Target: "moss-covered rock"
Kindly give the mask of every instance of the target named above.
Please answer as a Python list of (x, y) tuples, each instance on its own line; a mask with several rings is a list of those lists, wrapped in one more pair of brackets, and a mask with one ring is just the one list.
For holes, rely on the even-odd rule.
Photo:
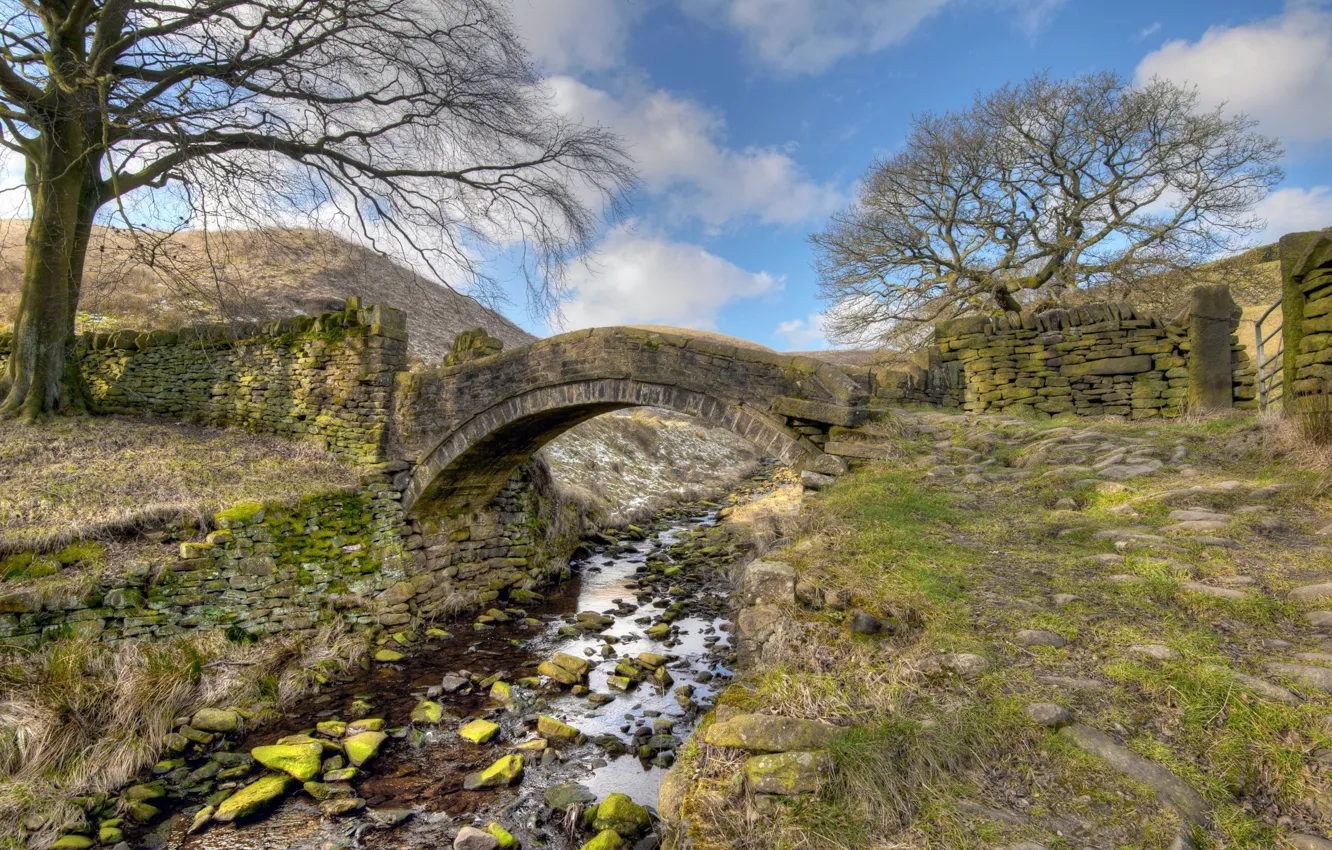
[(495, 762), (484, 770), (467, 775), (464, 780), (464, 789), (469, 790), (478, 790), (492, 788), (507, 787), (520, 780), (523, 772), (523, 758), (519, 755), (506, 755)]
[(345, 738), (343, 744), (348, 760), (353, 766), (360, 767), (376, 756), (380, 748), (387, 737), (385, 733), (377, 731), (365, 731)]
[(620, 793), (613, 793), (596, 806), (596, 811), (592, 821), (593, 829), (599, 832), (613, 830), (622, 837), (633, 837), (648, 831), (652, 825), (651, 815), (646, 808), (633, 802), (627, 795)]
[(277, 805), (295, 783), (290, 776), (283, 774), (270, 774), (264, 776), (222, 801), (213, 815), (213, 821), (224, 823), (247, 819), (267, 811)]
[(259, 746), (250, 751), (256, 761), (268, 768), (283, 772), (301, 782), (309, 781), (320, 773), (323, 748), (320, 744), (312, 742), (304, 742)]
[(622, 850), (626, 845), (623, 839), (615, 831), (607, 829), (601, 832), (591, 840), (584, 844), (580, 850)]
[(481, 718), (477, 718), (464, 725), (459, 731), (460, 736), (476, 744), (485, 744), (492, 740), (500, 731), (499, 725)]
[(538, 733), (546, 739), (562, 742), (568, 742), (575, 741), (580, 737), (581, 733), (578, 729), (555, 718), (542, 714), (538, 718)]
[(51, 850), (85, 850), (94, 846), (96, 842), (91, 838), (87, 836), (69, 834), (71, 835), (64, 835), (51, 845)]
[(226, 733), (234, 732), (239, 728), (240, 716), (236, 712), (228, 709), (204, 708), (196, 712), (192, 717), (189, 725), (194, 728), (205, 732)]
[(440, 723), (444, 717), (444, 707), (435, 701), (425, 700), (413, 708), (410, 716), (411, 722), (420, 725), (432, 725)]
[(757, 752), (778, 752), (815, 750), (824, 748), (840, 731), (838, 727), (825, 722), (757, 714), (742, 714), (710, 726), (704, 734), (704, 741), (715, 746), (739, 748)]
[(520, 842), (510, 833), (503, 827), (497, 823), (491, 822), (486, 828), (499, 842), (499, 850), (517, 850), (520, 846)]
[(835, 768), (835, 761), (828, 753), (820, 751), (786, 752), (752, 756), (745, 763), (745, 776), (751, 790), (755, 793), (782, 795), (786, 796), (817, 792), (827, 780)]

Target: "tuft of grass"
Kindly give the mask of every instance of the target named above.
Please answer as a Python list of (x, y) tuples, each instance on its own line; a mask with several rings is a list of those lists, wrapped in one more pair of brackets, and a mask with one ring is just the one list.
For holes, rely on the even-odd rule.
[(0, 833), (17, 834), (19, 823), (34, 817), (46, 825), (37, 834), (49, 840), (69, 818), (82, 819), (69, 800), (79, 795), (112, 792), (157, 759), (175, 718), (207, 706), (267, 704), (280, 710), (306, 693), (330, 670), (346, 669), (361, 661), (367, 642), (335, 623), (316, 632), (269, 638), (259, 643), (234, 643), (219, 631), (165, 642), (106, 645), (89, 640), (68, 638), (51, 641), (30, 656), (11, 658), (0, 667)]

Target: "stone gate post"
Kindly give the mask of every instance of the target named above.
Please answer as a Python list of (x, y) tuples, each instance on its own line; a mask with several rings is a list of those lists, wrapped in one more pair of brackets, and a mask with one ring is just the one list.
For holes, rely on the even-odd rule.
[(1231, 336), (1237, 327), (1242, 311), (1232, 298), (1228, 286), (1224, 284), (1196, 286), (1191, 292), (1187, 316), (1190, 347), (1188, 366), (1190, 383), (1189, 404), (1191, 410), (1214, 410), (1233, 407), (1233, 382), (1231, 354)]

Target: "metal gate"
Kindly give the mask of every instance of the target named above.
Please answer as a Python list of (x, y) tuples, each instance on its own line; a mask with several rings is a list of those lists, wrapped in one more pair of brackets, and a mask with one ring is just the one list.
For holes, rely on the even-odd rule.
[[(1281, 309), (1282, 303), (1279, 299), (1267, 309), (1260, 317), (1253, 321), (1256, 346), (1257, 384), (1257, 395), (1260, 409), (1265, 409), (1270, 405), (1280, 402), (1283, 394), (1283, 362), (1284, 348), (1281, 336), (1283, 327), (1280, 323), (1268, 334), (1264, 335), (1263, 326), (1268, 318), (1275, 312)], [(1278, 338), (1275, 344), (1271, 344), (1274, 338)]]

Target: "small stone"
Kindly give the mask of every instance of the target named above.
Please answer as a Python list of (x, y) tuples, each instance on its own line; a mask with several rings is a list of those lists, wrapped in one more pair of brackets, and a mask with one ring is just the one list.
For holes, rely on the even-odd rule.
[(262, 777), (228, 797), (219, 804), (213, 816), (214, 821), (226, 823), (251, 817), (265, 811), (273, 806), (284, 797), (293, 782), (289, 776), (271, 774)]
[(502, 731), (499, 725), (488, 720), (477, 718), (464, 725), (459, 731), (460, 736), (476, 744), (486, 744)]
[(1287, 597), (1290, 601), (1301, 602), (1313, 602), (1332, 598), (1332, 583), (1321, 583), (1295, 588), (1288, 592)]
[(402, 661), (406, 656), (402, 653), (394, 650), (386, 649), (380, 649), (375, 653), (374, 660), (384, 663), (392, 663)]
[(432, 725), (440, 723), (444, 716), (444, 709), (442, 705), (433, 701), (427, 700), (421, 702), (413, 708), (410, 717), (411, 722), (418, 725)]
[(92, 847), (96, 843), (92, 838), (81, 835), (70, 835), (61, 836), (57, 841), (50, 845), (50, 850), (86, 850)]
[(1056, 510), (1077, 510), (1078, 506), (1077, 502), (1071, 498), (1066, 497), (1058, 499), (1055, 503), (1054, 508)]
[(1324, 628), (1332, 627), (1332, 610), (1321, 610), (1309, 612), (1305, 615), (1308, 622), (1315, 627)]
[(320, 806), (321, 812), (327, 817), (341, 817), (360, 810), (365, 807), (365, 800), (358, 797), (351, 796), (349, 797), (338, 797), (324, 801)]
[(353, 766), (361, 767), (376, 755), (387, 737), (385, 733), (377, 731), (365, 731), (348, 737), (342, 741), (349, 761)]
[(500, 844), (498, 839), (491, 833), (469, 826), (464, 826), (455, 838), (452, 845), (455, 850), (498, 850)]
[(1126, 647), (1129, 653), (1143, 657), (1161, 661), (1171, 661), (1178, 660), (1182, 657), (1179, 652), (1165, 645), (1153, 644), (1137, 644)]
[(580, 737), (581, 733), (578, 729), (555, 718), (540, 714), (538, 718), (538, 733), (546, 739), (565, 742), (574, 741)]
[(892, 622), (883, 620), (875, 616), (863, 611), (856, 610), (851, 612), (848, 620), (849, 628), (852, 633), (864, 635), (878, 635), (894, 631)]
[(1075, 594), (1062, 593), (1056, 594), (1051, 599), (1056, 606), (1063, 606), (1071, 604), (1075, 602), (1083, 601), (1083, 598)]
[(225, 709), (205, 708), (198, 711), (194, 714), (189, 725), (196, 729), (207, 732), (228, 733), (236, 731), (240, 722), (240, 717), (237, 712)]
[(964, 678), (970, 679), (981, 675), (989, 669), (991, 663), (982, 656), (970, 653), (953, 653), (942, 657), (940, 661), (941, 665), (955, 674)]
[(613, 830), (605, 830), (583, 845), (579, 850), (621, 850), (625, 847), (625, 843), (621, 837)]
[(511, 786), (521, 778), (523, 771), (523, 758), (519, 755), (506, 755), (495, 762), (484, 770), (467, 775), (464, 780), (464, 788), (468, 791)]
[(499, 843), (499, 850), (516, 850), (521, 845), (516, 838), (502, 826), (496, 822), (492, 822), (487, 825), (487, 831), (495, 837)]
[(1241, 600), (1250, 598), (1250, 594), (1241, 591), (1228, 588), (1216, 587), (1192, 581), (1182, 581), (1179, 586), (1184, 590), (1215, 598)]
[(1039, 725), (1052, 728), (1059, 728), (1071, 722), (1071, 714), (1065, 707), (1050, 703), (1035, 703), (1028, 706), (1025, 712), (1027, 717), (1033, 722)]
[(570, 805), (581, 805), (593, 802), (597, 797), (585, 786), (578, 783), (563, 783), (548, 787), (544, 794), (544, 799), (547, 806), (554, 810), (564, 812)]
[(1061, 648), (1067, 645), (1067, 641), (1057, 633), (1048, 630), (1036, 629), (1024, 629), (1016, 633), (1015, 638), (1018, 644), (1027, 647), (1041, 646), (1055, 648)]

